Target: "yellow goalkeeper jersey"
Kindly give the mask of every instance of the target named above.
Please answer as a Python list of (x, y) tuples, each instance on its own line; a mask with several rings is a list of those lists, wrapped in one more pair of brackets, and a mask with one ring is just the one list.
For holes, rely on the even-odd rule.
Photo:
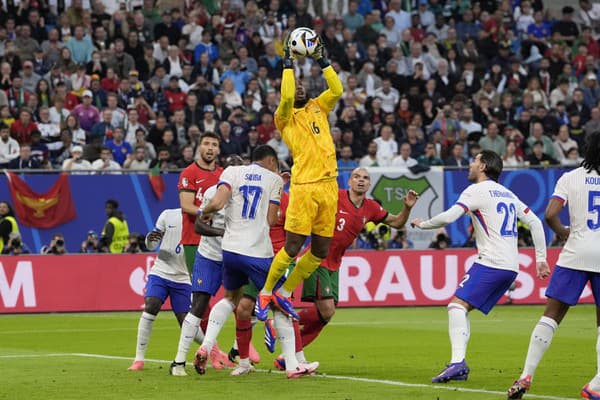
[(312, 183), (337, 177), (337, 164), (335, 148), (329, 127), (328, 114), (334, 107), (343, 92), (342, 84), (332, 66), (322, 69), (329, 88), (316, 99), (310, 99), (303, 108), (293, 108), (295, 93), (295, 79), (292, 69), (284, 69), (281, 87), (281, 102), (275, 114), (275, 125), (282, 135), (283, 139), (290, 149), (294, 163), (292, 168), (291, 181), (296, 184)]

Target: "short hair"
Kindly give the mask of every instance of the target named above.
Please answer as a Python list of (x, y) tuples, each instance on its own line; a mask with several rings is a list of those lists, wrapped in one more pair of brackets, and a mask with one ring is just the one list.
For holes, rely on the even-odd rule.
[(204, 133), (200, 136), (200, 139), (198, 143), (200, 143), (206, 138), (211, 138), (215, 139), (220, 143), (221, 138), (220, 137), (219, 135), (213, 132), (209, 131)]
[(493, 180), (493, 181), (497, 182), (503, 168), (503, 163), (502, 159), (496, 152), (488, 150), (483, 150), (479, 153), (480, 157), (480, 162), (486, 165), (485, 172), (486, 176)]
[(269, 157), (273, 157), (277, 160), (278, 159), (276, 151), (270, 146), (266, 145), (263, 145), (259, 146), (253, 151), (252, 156), (252, 161), (260, 161), (265, 159)]
[(114, 209), (118, 209), (119, 208), (119, 204), (116, 200), (112, 199), (107, 199), (105, 203), (105, 206), (109, 206), (109, 205), (113, 207)]

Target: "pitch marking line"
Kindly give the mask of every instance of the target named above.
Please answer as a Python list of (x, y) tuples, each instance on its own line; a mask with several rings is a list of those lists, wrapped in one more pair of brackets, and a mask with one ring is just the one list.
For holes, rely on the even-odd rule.
[[(470, 393), (493, 394), (491, 395), (505, 396), (507, 392), (494, 391), (482, 389), (467, 388), (426, 384), (410, 383), (398, 381), (345, 376), (322, 374), (316, 374), (315, 378), (352, 381), (356, 382), (371, 383), (393, 386), (430, 389), (460, 392)], [(0, 359), (9, 359), (43, 357), (76, 357), (93, 358), (115, 360), (126, 360), (131, 361), (132, 357), (117, 356), (85, 353), (52, 353), (48, 354), (26, 354), (0, 355)], [(576, 400), (578, 399), (544, 395), (539, 395), (528, 393), (526, 398), (549, 400)], [(170, 364), (172, 361), (157, 359), (144, 359), (147, 362), (166, 364)], [(257, 369), (258, 372), (265, 372), (283, 374), (283, 372), (263, 369)]]

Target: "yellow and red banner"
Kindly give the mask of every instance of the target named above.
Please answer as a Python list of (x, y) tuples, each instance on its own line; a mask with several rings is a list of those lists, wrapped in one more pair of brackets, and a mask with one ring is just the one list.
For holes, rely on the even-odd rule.
[(6, 171), (13, 205), (19, 224), (36, 228), (51, 228), (60, 225), (76, 218), (76, 213), (71, 194), (68, 175), (64, 173), (60, 175), (52, 187), (45, 193), (41, 194), (33, 191), (20, 177), (13, 173)]

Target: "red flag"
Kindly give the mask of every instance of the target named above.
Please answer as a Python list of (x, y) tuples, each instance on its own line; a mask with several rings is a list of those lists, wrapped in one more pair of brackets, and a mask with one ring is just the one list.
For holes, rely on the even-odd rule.
[(155, 195), (161, 201), (163, 197), (163, 193), (165, 190), (165, 183), (161, 175), (160, 167), (160, 163), (157, 162), (154, 167), (151, 168), (148, 175), (150, 184)]
[(20, 223), (26, 226), (37, 228), (51, 228), (60, 225), (76, 218), (76, 211), (72, 200), (69, 183), (69, 179), (67, 173), (62, 173), (54, 184), (46, 193), (40, 194), (35, 192), (20, 178), (16, 174), (6, 171), (11, 195), (15, 211)]

